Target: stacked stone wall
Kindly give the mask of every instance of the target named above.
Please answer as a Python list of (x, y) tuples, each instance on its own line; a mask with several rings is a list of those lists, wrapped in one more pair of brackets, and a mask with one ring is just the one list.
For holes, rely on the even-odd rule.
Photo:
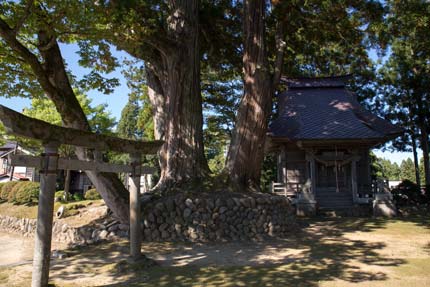
[(221, 193), (179, 194), (148, 200), (143, 204), (143, 237), (145, 241), (203, 241), (260, 240), (266, 237), (281, 237), (285, 236), (294, 229), (295, 225), (294, 209), (287, 198), (268, 194), (220, 192)]

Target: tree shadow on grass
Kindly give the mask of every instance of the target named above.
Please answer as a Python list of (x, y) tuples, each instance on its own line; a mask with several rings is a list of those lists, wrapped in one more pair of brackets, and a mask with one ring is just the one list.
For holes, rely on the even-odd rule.
[[(143, 265), (125, 263), (127, 251), (126, 245), (118, 245), (116, 250), (107, 247), (103, 249), (101, 244), (98, 251), (92, 250), (90, 255), (86, 250), (79, 250), (79, 255), (71, 255), (70, 262), (64, 264), (72, 264), (73, 257), (79, 256), (80, 272), (94, 273), (103, 272), (108, 273), (115, 283), (110, 285), (100, 284), (95, 286), (268, 286), (318, 286), (320, 281), (342, 280), (350, 282), (382, 281), (388, 279), (383, 267), (398, 266), (406, 262), (400, 258), (385, 258), (378, 253), (386, 246), (383, 242), (375, 242), (348, 239), (344, 234), (357, 231), (368, 232), (383, 228), (387, 221), (383, 219), (344, 218), (346, 219), (312, 219), (309, 226), (291, 234), (291, 238), (252, 242), (219, 243), (209, 244), (182, 244), (144, 243), (144, 250), (152, 244), (153, 248), (148, 248), (145, 253), (159, 262), (160, 266), (150, 267)], [(68, 274), (58, 269), (56, 277), (68, 280), (80, 275)], [(113, 262), (109, 266), (106, 262)], [(186, 266), (173, 266), (182, 264)]]

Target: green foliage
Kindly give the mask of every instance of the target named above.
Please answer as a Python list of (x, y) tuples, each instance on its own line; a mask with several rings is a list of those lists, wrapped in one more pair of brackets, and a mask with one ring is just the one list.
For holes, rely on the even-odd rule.
[(5, 182), (2, 186), (0, 197), (2, 200), (9, 201), (9, 196), (11, 193), (11, 192), (15, 185), (16, 185), (20, 182), (16, 181)]
[(84, 198), (82, 194), (80, 193), (74, 193), (72, 197), (74, 201), (82, 201)]
[[(114, 67), (118, 65), (115, 58), (110, 54), (110, 48), (108, 42), (99, 40), (89, 31), (90, 39), (82, 39), (81, 34), (85, 27), (87, 32), (90, 27), (94, 28), (97, 23), (101, 29), (101, 13), (97, 14), (94, 10), (90, 8), (91, 1), (65, 1), (51, 0), (47, 1), (0, 1), (0, 12), (4, 21), (17, 31), (17, 39), (39, 59), (41, 50), (36, 47), (38, 43), (37, 35), (40, 30), (53, 31), (56, 40), (60, 43), (79, 43), (81, 60), (78, 62), (89, 70), (87, 75), (82, 76), (82, 79), (76, 79), (70, 74), (70, 79), (74, 86), (82, 88), (86, 91), (90, 89), (96, 89), (104, 93), (112, 92), (112, 88), (118, 85), (118, 80), (106, 77), (106, 74), (112, 71)], [(45, 93), (42, 89), (35, 75), (27, 61), (23, 61), (22, 58), (13, 53), (11, 48), (1, 41), (0, 46), (0, 71), (6, 71), (0, 73), (0, 89), (6, 97), (15, 96), (33, 98), (43, 97)]]
[(101, 195), (97, 191), (96, 189), (90, 189), (86, 191), (84, 197), (87, 200), (95, 200), (102, 199)]
[[(387, 11), (386, 23), (381, 32), (387, 35), (391, 50), (388, 58), (378, 72), (379, 76), (380, 95), (374, 102), (383, 109), (385, 116), (403, 126), (407, 131), (404, 136), (397, 139), (394, 143), (395, 148), (409, 152), (416, 139), (421, 140), (419, 136), (422, 131), (430, 129), (428, 123), (430, 118), (429, 109), (430, 94), (428, 87), (430, 83), (429, 77), (430, 45), (426, 44), (430, 36), (429, 14), (430, 10), (430, 2), (418, 0), (402, 1), (390, 0), (385, 3)], [(421, 146), (429, 144), (421, 142)]]
[(131, 90), (129, 97), (128, 102), (122, 111), (120, 120), (117, 129), (117, 133), (122, 137), (130, 139), (135, 139), (154, 140), (153, 109), (153, 108), (149, 100), (148, 92), (148, 88), (145, 82), (145, 72), (143, 66), (138, 66), (136, 61), (126, 61), (127, 69), (122, 72), (127, 80), (127, 85)]
[(3, 186), (7, 183), (5, 182), (0, 182), (0, 201), (2, 199), (1, 194), (1, 193)]
[(59, 190), (61, 191), (56, 191), (55, 194), (55, 199), (61, 202), (65, 202), (64, 197), (64, 190)]
[(406, 179), (401, 182), (396, 188), (391, 191), (393, 195), (393, 199), (396, 201), (396, 205), (400, 206), (411, 205), (415, 205), (428, 202), (426, 196), (422, 192), (420, 187), (412, 181)]
[(8, 183), (4, 182), (2, 183), (0, 183), (0, 200), (2, 201), (6, 201), (7, 199), (7, 194), (4, 199), (2, 195), (2, 190), (3, 186), (4, 186)]
[(37, 202), (38, 200), (40, 188), (40, 184), (41, 183), (28, 181), (29, 182), (21, 182), (17, 185), (14, 188), (15, 194), (14, 203), (19, 204), (28, 204)]
[(277, 163), (276, 156), (272, 154), (269, 154), (264, 158), (261, 176), (260, 183), (260, 187), (263, 192), (271, 192), (270, 187), (271, 181), (276, 182), (277, 180)]
[(398, 164), (397, 163), (393, 163), (389, 160), (388, 159), (375, 157), (372, 164), (373, 164), (376, 178), (382, 178), (390, 180), (400, 180), (401, 178), (401, 170)]
[[(101, 104), (96, 106), (92, 106), (92, 100), (84, 94), (78, 94), (77, 98), (84, 112), (87, 117), (91, 127), (93, 131), (107, 134), (111, 133), (112, 129), (115, 124), (115, 119), (111, 117), (110, 112), (106, 111), (107, 106), (105, 104)], [(33, 98), (31, 102), (31, 107), (24, 110), (23, 113), (28, 116), (48, 122), (55, 125), (62, 126), (62, 122), (60, 114), (56, 110), (54, 104), (49, 99), (45, 98)]]
[(137, 95), (132, 93), (129, 96), (128, 102), (121, 112), (121, 117), (117, 127), (117, 131), (118, 135), (124, 138), (131, 139), (138, 139), (142, 137), (142, 131), (138, 130), (137, 122), (140, 108), (138, 103), (138, 99)]
[(402, 180), (407, 180), (411, 182), (416, 182), (415, 173), (415, 167), (413, 161), (409, 158), (407, 159), (402, 161), (400, 167), (401, 173), (400, 171), (400, 176)]

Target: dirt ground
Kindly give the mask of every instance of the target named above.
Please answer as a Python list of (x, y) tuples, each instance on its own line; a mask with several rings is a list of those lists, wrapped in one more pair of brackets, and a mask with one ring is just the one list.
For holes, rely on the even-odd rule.
[[(51, 280), (58, 286), (312, 286), (430, 286), (430, 221), (426, 218), (394, 220), (363, 218), (318, 219), (302, 222), (303, 227), (289, 238), (259, 242), (204, 243), (197, 244), (185, 243), (143, 243), (142, 252), (157, 262), (158, 266), (154, 267), (137, 266), (127, 264), (128, 245), (127, 241), (115, 242), (108, 242), (78, 249), (64, 250), (68, 257), (64, 259), (53, 259), (50, 276)], [(32, 266), (28, 263), (3, 270), (3, 276), (0, 268), (0, 285), (4, 282), (6, 286), (27, 286)], [(24, 241), (14, 240), (24, 244), (13, 243), (9, 248), (17, 248), (16, 260), (25, 260), (31, 246)]]
[(13, 234), (0, 233), (0, 267), (9, 266), (25, 263), (30, 263), (32, 259), (33, 253), (34, 240), (17, 235)]

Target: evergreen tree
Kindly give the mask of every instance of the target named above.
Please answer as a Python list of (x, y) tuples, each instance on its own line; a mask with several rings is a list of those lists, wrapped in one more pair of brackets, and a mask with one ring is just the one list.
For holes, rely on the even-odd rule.
[(400, 167), (401, 172), (400, 174), (401, 180), (408, 180), (412, 182), (415, 182), (415, 168), (412, 159), (408, 158), (408, 159), (402, 161)]
[[(411, 145), (414, 152), (416, 152), (416, 140), (418, 139), (424, 155), (424, 176), (427, 186), (430, 181), (429, 142), (429, 122), (430, 118), (429, 105), (430, 95), (429, 90), (430, 82), (429, 77), (430, 45), (426, 44), (430, 36), (429, 22), (430, 2), (422, 0), (402, 1), (385, 1), (388, 12), (383, 33), (387, 33), (391, 50), (389, 58), (380, 72), (381, 84), (383, 88), (381, 101), (387, 104), (386, 115), (406, 128), (408, 132), (396, 145), (402, 149)], [(415, 167), (418, 168), (418, 163), (415, 155)]]
[(134, 93), (130, 93), (129, 96), (128, 101), (126, 105), (123, 109), (121, 113), (121, 117), (118, 124), (117, 128), (117, 132), (119, 136), (130, 139), (142, 139), (142, 131), (138, 129), (138, 117), (140, 112), (140, 108), (137, 95)]

